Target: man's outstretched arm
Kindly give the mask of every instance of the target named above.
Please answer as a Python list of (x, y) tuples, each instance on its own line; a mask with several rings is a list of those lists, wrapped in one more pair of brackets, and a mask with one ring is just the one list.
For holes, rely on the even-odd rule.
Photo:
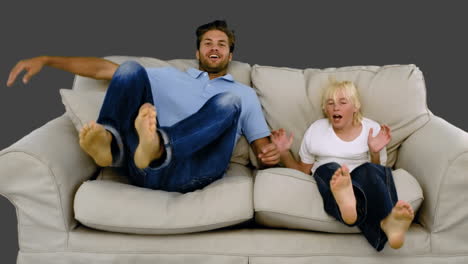
[(32, 76), (40, 72), (44, 66), (48, 66), (59, 69), (79, 75), (96, 79), (107, 80), (111, 80), (114, 73), (118, 67), (118, 64), (104, 59), (93, 57), (69, 57), (47, 56), (41, 56), (19, 61), (12, 69), (7, 82), (7, 86), (11, 86), (21, 72), (26, 71), (22, 80), (24, 84), (28, 83)]

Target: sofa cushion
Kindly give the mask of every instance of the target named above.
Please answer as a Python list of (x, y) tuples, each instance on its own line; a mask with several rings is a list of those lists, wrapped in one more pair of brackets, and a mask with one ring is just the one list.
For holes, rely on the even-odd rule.
[(80, 92), (72, 90), (66, 89), (60, 89), (60, 94), (62, 99), (62, 103), (64, 104), (67, 116), (69, 117), (77, 130), (80, 131), (83, 126), (87, 123), (91, 121), (96, 121), (105, 95), (105, 91), (90, 91)]
[[(254, 65), (252, 69), (252, 80), (253, 86), (256, 90), (263, 108), (266, 119), (271, 129), (283, 128), (294, 133), (294, 141), (291, 149), (296, 158), (304, 133), (311, 123), (323, 117), (321, 106), (321, 99), (322, 93), (332, 78), (338, 81), (349, 80), (355, 83), (360, 94), (363, 115), (380, 123), (389, 125), (392, 130), (392, 139), (387, 147), (388, 155), (387, 165), (392, 167), (396, 160), (397, 150), (403, 140), (429, 120), (430, 113), (426, 105), (426, 92), (424, 79), (420, 70), (414, 65), (390, 65), (381, 67), (375, 66), (357, 66), (337, 68), (317, 69), (296, 69)], [(251, 155), (251, 160), (254, 164), (257, 160)]]
[(244, 166), (232, 163), (225, 177), (209, 185), (203, 189), (184, 194), (146, 189), (126, 184), (126, 178), (116, 170), (107, 168), (101, 173), (100, 180), (88, 181), (82, 184), (76, 194), (74, 204), (75, 218), (86, 226), (102, 230), (117, 232), (141, 234), (170, 234), (189, 233), (214, 229), (237, 224), (253, 218), (253, 202), (252, 198), (253, 186), (251, 171)]
[[(361, 232), (355, 227), (351, 228), (346, 226), (327, 214), (323, 208), (323, 200), (319, 192), (314, 178), (296, 170), (284, 168), (270, 168), (272, 169), (261, 170), (257, 173), (254, 186), (254, 201), (255, 221), (265, 226), (286, 228), (311, 230), (335, 233), (354, 233)], [(399, 199), (404, 200), (410, 203), (415, 211), (419, 208), (423, 200), (422, 190), (416, 179), (403, 169), (393, 170), (393, 175)]]

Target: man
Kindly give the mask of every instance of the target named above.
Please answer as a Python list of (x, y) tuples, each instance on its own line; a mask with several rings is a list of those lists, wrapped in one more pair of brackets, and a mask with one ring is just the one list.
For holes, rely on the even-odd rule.
[(235, 36), (224, 21), (214, 21), (197, 28), (197, 47), (196, 56), (199, 61), (199, 69), (189, 69), (185, 73), (171, 67), (155, 68), (145, 68), (134, 62), (125, 62), (120, 66), (110, 61), (98, 58), (70, 57), (53, 57), (43, 56), (20, 61), (11, 71), (6, 85), (11, 86), (22, 71), (26, 71), (22, 81), (26, 83), (46, 65), (83, 76), (111, 81), (97, 121), (85, 125), (79, 133), (80, 145), (84, 151), (90, 155), (99, 166), (122, 166), (126, 168), (132, 183), (139, 186), (170, 191), (187, 192), (202, 188), (223, 176), (227, 168), (234, 147), (240, 135), (244, 134), (263, 165), (270, 166), (279, 163), (279, 153), (275, 145), (270, 142), (270, 132), (264, 119), (258, 99), (251, 88), (234, 81), (227, 69), (232, 57), (235, 45)]

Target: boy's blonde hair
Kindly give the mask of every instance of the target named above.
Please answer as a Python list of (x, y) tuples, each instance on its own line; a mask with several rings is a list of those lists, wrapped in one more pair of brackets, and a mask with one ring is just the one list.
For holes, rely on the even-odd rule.
[(354, 113), (353, 118), (353, 125), (359, 124), (362, 120), (361, 105), (358, 92), (356, 87), (353, 82), (349, 81), (345, 81), (339, 82), (331, 80), (329, 86), (325, 90), (322, 97), (322, 110), (325, 117), (329, 118), (326, 112), (326, 105), (328, 100), (333, 99), (336, 103), (338, 99), (337, 94), (342, 91), (345, 97), (345, 98), (349, 100), (353, 105), (353, 106), (357, 108), (357, 112)]

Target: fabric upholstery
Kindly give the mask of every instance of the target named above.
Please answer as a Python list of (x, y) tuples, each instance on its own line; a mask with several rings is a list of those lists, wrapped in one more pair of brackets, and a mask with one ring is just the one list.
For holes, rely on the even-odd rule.
[(414, 224), (407, 237), (407, 241), (409, 246), (397, 251), (386, 247), (381, 254), (377, 253), (360, 234), (334, 234), (296, 230), (253, 228), (230, 228), (207, 232), (173, 235), (150, 235), (144, 236), (123, 234), (108, 232), (101, 232), (83, 228), (78, 229), (70, 235), (70, 247), (80, 252), (88, 252), (92, 250), (96, 253), (103, 253), (110, 252), (124, 254), (132, 254), (136, 253), (151, 254), (157, 253), (164, 254), (195, 254), (202, 251), (205, 255), (244, 256), (281, 257), (292, 257), (325, 255), (332, 256), (343, 256), (398, 257), (428, 254), (430, 250), (429, 235), (420, 225)]
[(188, 233), (209, 230), (241, 223), (252, 218), (253, 214), (252, 200), (253, 186), (251, 171), (242, 165), (231, 163), (226, 176), (200, 190), (184, 194), (171, 192), (152, 190), (125, 184), (126, 178), (115, 170), (107, 169), (102, 174), (99, 180), (85, 182), (79, 189), (75, 197), (74, 206), (76, 219), (87, 226), (102, 230), (118, 232), (142, 234), (171, 234)]
[(24, 250), (50, 250), (65, 249), (68, 236), (67, 232), (76, 227), (77, 223), (73, 215), (72, 204), (76, 190), (84, 180), (90, 178), (97, 168), (92, 161), (79, 147), (75, 128), (66, 115), (64, 115), (51, 121), (23, 138), (8, 148), (0, 151), (0, 193), (6, 196), (17, 207), (18, 227), (18, 237), (20, 248)]
[(419, 221), (430, 230), (434, 231), (432, 238), (433, 250), (438, 253), (447, 252), (454, 254), (464, 254), (467, 248), (466, 241), (468, 241), (468, 211), (466, 207), (468, 203), (468, 148), (468, 134), (464, 131), (455, 127), (439, 117), (434, 116), (429, 123), (409, 137), (402, 145), (396, 167), (406, 168), (416, 178), (424, 191), (425, 200), (420, 210)]
[[(428, 258), (423, 258), (430, 252), (430, 237), (428, 232), (418, 225), (413, 225), (407, 236), (407, 242), (409, 246), (396, 251), (386, 247), (381, 253), (375, 252), (360, 234), (332, 234), (317, 232), (290, 230), (246, 228), (226, 229), (208, 232), (174, 235), (133, 235), (99, 231), (81, 227), (70, 233), (69, 244), (69, 249), (65, 251), (41, 253), (31, 252), (20, 252), (19, 257), (25, 263), (81, 263), (85, 262), (105, 264), (116, 263), (248, 263), (254, 261), (261, 263), (336, 263), (341, 260), (345, 263), (353, 263), (357, 258), (365, 263), (394, 263), (394, 258), (403, 263), (421, 264), (427, 263)], [(461, 257), (444, 257), (429, 258), (434, 263), (457, 263), (449, 260), (461, 260)], [(446, 262), (437, 262), (442, 259)]]

